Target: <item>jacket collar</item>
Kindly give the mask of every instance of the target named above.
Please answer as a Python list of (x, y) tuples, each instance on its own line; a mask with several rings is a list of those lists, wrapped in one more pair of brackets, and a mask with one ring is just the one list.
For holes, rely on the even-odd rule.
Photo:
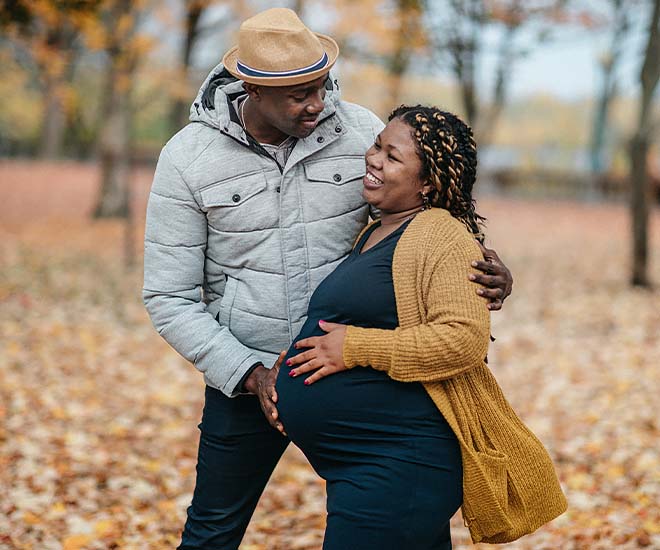
[[(231, 102), (237, 97), (244, 94), (243, 83), (228, 72), (220, 63), (209, 74), (202, 85), (191, 108), (189, 120), (203, 123), (216, 128), (248, 146), (248, 139)], [(326, 86), (326, 98), (324, 108), (319, 117), (319, 124), (308, 140), (314, 136), (327, 119), (335, 115), (340, 96), (337, 82), (330, 73)]]

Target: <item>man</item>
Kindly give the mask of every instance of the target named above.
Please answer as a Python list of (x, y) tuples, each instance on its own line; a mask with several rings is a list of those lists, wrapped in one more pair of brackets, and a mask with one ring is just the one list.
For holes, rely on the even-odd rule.
[[(259, 14), (241, 24), (238, 46), (232, 48), (205, 81), (191, 109), (191, 123), (167, 143), (160, 156), (149, 201), (145, 239), (144, 300), (155, 327), (166, 340), (204, 374), (206, 389), (195, 490), (179, 549), (237, 549), (264, 486), (289, 441), (267, 423), (283, 431), (277, 418), (274, 382), (279, 364), (277, 353), (286, 349), (304, 323), (309, 297), (321, 280), (344, 258), (370, 214), (361, 194), (365, 152), (384, 125), (373, 113), (361, 107), (340, 101), (337, 83), (328, 76), (339, 52), (333, 39), (310, 31), (290, 9), (276, 8)], [(510, 275), (489, 250), (483, 280), (491, 286), (482, 290), (497, 310), (510, 290)]]

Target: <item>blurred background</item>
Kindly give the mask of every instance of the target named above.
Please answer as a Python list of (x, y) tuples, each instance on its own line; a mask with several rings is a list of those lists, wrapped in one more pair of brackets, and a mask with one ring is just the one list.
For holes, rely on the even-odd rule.
[[(199, 85), (235, 40), (240, 21), (263, 9), (281, 5), (295, 9), (312, 29), (336, 37), (342, 52), (335, 70), (344, 99), (365, 105), (383, 118), (399, 103), (431, 103), (459, 113), (473, 126), (479, 147), (478, 210), (488, 217), (487, 239), (514, 273), (514, 290), (501, 312), (493, 314), (492, 368), (517, 412), (550, 449), (569, 500), (569, 511), (558, 520), (506, 548), (542, 550), (660, 548), (660, 459), (657, 396), (660, 392), (660, 250), (660, 26), (660, 0), (306, 0), (271, 2), (252, 0), (4, 0), (0, 6), (0, 492), (0, 549), (58, 550), (175, 548), (192, 492), (203, 390), (201, 376), (162, 341), (141, 306), (141, 245), (146, 202), (159, 149), (184, 124)], [(320, 549), (324, 524), (324, 487), (294, 448), (287, 452), (264, 495), (241, 549)], [(459, 515), (453, 521), (454, 548), (471, 548)]]

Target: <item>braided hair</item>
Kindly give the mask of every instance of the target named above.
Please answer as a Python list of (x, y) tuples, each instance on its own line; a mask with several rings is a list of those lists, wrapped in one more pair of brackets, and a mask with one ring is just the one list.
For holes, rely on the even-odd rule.
[(421, 180), (431, 184), (433, 189), (428, 196), (430, 206), (447, 209), (452, 216), (462, 221), (481, 243), (484, 239), (483, 222), (487, 219), (476, 213), (472, 190), (476, 178), (477, 158), (477, 151), (471, 128), (455, 115), (432, 107), (418, 105), (414, 106), (401, 105), (390, 114), (388, 121), (397, 118), (406, 123), (412, 130), (412, 134), (415, 139), (417, 153), (422, 163)]

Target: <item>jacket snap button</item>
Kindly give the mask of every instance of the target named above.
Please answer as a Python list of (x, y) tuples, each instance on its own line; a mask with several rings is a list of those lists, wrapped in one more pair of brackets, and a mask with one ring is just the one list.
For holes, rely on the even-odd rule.
[(337, 133), (341, 133), (342, 129), (341, 126), (336, 126), (335, 128), (335, 132)]
[(342, 179), (341, 175), (339, 174), (334, 174), (333, 178), (335, 182), (340, 182)]
[(238, 194), (234, 194), (232, 197), (232, 201), (236, 203), (240, 201), (241, 199), (240, 195)]
[(280, 193), (281, 189), (279, 185), (276, 189), (277, 192)]
[(317, 141), (318, 143), (322, 143), (324, 142), (324, 138), (323, 136), (319, 136), (318, 138), (317, 136)]

